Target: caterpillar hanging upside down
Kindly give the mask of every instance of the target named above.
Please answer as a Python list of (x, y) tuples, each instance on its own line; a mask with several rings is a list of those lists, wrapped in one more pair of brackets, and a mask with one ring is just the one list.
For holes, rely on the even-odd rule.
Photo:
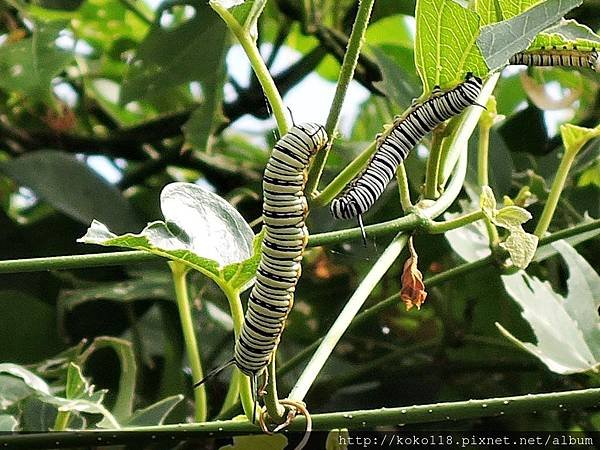
[(529, 50), (515, 54), (509, 59), (509, 64), (514, 65), (539, 66), (573, 67), (588, 68), (596, 72), (600, 72), (600, 59), (598, 51), (594, 48), (590, 50), (579, 50), (576, 45), (570, 49), (566, 46), (559, 48), (555, 46), (549, 48), (544, 47), (534, 50)]
[(326, 144), (328, 138), (324, 128), (320, 124), (307, 123), (293, 126), (275, 145), (265, 170), (263, 181), (263, 218), (265, 234), (262, 244), (262, 251), (255, 283), (250, 294), (244, 324), (235, 345), (234, 357), (224, 365), (212, 371), (203, 379), (194, 384), (194, 388), (199, 386), (225, 368), (233, 364), (242, 372), (250, 377), (256, 392), (255, 402), (259, 395), (258, 380), (271, 360), (278, 344), (288, 315), (293, 305), (295, 288), (301, 273), (301, 263), (308, 238), (308, 231), (305, 225), (308, 208), (304, 192), (307, 176), (307, 168), (314, 154)]
[(321, 125), (310, 123), (295, 126), (276, 143), (265, 171), (263, 181), (263, 218), (265, 226), (265, 235), (262, 245), (262, 252), (255, 284), (250, 295), (244, 324), (240, 335), (236, 343), (234, 359), (236, 366), (244, 373), (256, 379), (263, 371), (269, 362), (279, 341), (289, 312), (293, 304), (294, 291), (301, 272), (301, 262), (308, 238), (308, 232), (305, 223), (308, 208), (304, 192), (307, 175), (307, 167), (313, 155), (327, 143), (327, 134)]
[(469, 73), (464, 81), (452, 89), (444, 92), (439, 87), (435, 87), (430, 97), (422, 103), (414, 104), (405, 115), (397, 117), (392, 125), (383, 135), (378, 137), (377, 148), (365, 170), (353, 180), (341, 196), (333, 200), (330, 206), (331, 213), (337, 219), (349, 219), (357, 216), (362, 228), (361, 215), (368, 211), (381, 195), (387, 185), (393, 177), (399, 164), (407, 157), (409, 153), (426, 134), (445, 121), (459, 114), (468, 107), (475, 104), (482, 87), (482, 80)]

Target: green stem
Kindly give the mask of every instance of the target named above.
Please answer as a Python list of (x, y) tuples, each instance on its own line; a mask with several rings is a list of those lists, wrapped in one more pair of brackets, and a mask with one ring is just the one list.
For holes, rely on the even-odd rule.
[(440, 163), (442, 156), (442, 144), (445, 134), (445, 126), (442, 124), (433, 131), (432, 135), (431, 150), (427, 161), (424, 194), (425, 198), (430, 199), (435, 199), (439, 196), (438, 185)]
[[(244, 313), (238, 290), (232, 289), (224, 284), (221, 288), (225, 294), (228, 300), (232, 317), (234, 331), (234, 335), (237, 340), (241, 332), (244, 321)], [(233, 379), (237, 378), (240, 398), (246, 417), (253, 422), (254, 403), (252, 390), (249, 377), (244, 374), (236, 367), (234, 369)], [(234, 379), (230, 386), (230, 391), (234, 389)], [(224, 404), (222, 411), (227, 409)], [(226, 400), (230, 395), (229, 391)]]
[(338, 317), (325, 336), (322, 342), (299, 378), (288, 397), (293, 400), (302, 401), (337, 344), (371, 292), (400, 254), (408, 240), (408, 235), (400, 233), (393, 240), (373, 266), (346, 304)]
[(375, 152), (377, 148), (377, 143), (374, 141), (357, 156), (317, 195), (312, 199), (312, 205), (317, 206), (323, 206), (330, 203), (345, 187), (347, 184), (359, 174)]
[[(188, 269), (183, 263), (177, 262), (169, 262), (174, 283), (177, 302), (188, 360), (191, 368), (192, 376), (194, 382), (201, 380), (203, 378), (203, 374), (193, 322), (187, 289), (186, 278)], [(207, 403), (205, 386), (203, 385), (194, 389), (195, 403), (195, 421), (200, 422), (205, 421), (207, 416)]]
[(453, 219), (441, 222), (430, 222), (427, 229), (428, 233), (435, 234), (441, 234), (454, 229), (459, 228), (463, 226), (476, 221), (485, 218), (485, 215), (482, 210), (478, 210), (461, 216)]
[[(447, 424), (449, 420), (456, 421), (500, 416), (525, 415), (543, 411), (572, 411), (597, 406), (600, 401), (600, 388), (483, 399), (370, 410), (347, 411), (311, 415), (314, 430), (322, 430), (327, 431), (333, 428), (370, 429), (381, 426), (394, 426), (398, 424), (435, 423)], [(82, 430), (77, 433), (67, 432), (56, 433), (10, 434), (0, 436), (0, 445), (13, 449), (48, 448), (62, 448), (103, 444), (118, 445), (132, 442), (138, 445), (143, 440), (165, 440), (199, 438), (215, 432), (236, 433), (261, 433), (260, 428), (247, 421), (230, 420), (196, 424), (180, 424), (130, 428), (125, 430)], [(304, 416), (298, 416), (289, 426), (290, 431), (305, 431), (306, 423)]]
[(54, 424), (53, 429), (53, 431), (57, 432), (59, 431), (63, 431), (67, 428), (70, 418), (70, 411), (60, 411), (60, 409), (57, 413)]
[[(557, 232), (540, 239), (539, 246), (534, 261), (541, 261), (556, 254), (556, 250), (550, 247), (551, 251), (546, 252), (550, 244), (559, 240), (568, 238), (600, 229), (600, 220), (595, 221)], [(491, 255), (482, 259), (455, 267), (439, 274), (426, 278), (424, 282), (427, 289), (433, 288), (453, 279), (467, 275), (483, 268), (492, 266), (494, 259)], [(397, 293), (356, 315), (348, 329), (353, 329), (368, 321), (386, 309), (398, 304), (400, 300), (400, 293)], [(322, 336), (303, 349), (279, 368), (277, 375), (281, 377), (288, 373), (313, 353), (323, 341)], [(221, 418), (230, 417), (238, 409), (237, 404), (226, 412), (218, 416)]]
[(279, 132), (281, 136), (287, 133), (289, 129), (286, 113), (283, 101), (277, 88), (253, 40), (230, 12), (217, 1), (211, 0), (209, 3), (213, 10), (221, 17), (228, 27), (236, 37), (243, 48), (249, 60), (255, 74), (261, 85), (265, 95), (267, 98), (276, 121)]
[(399, 195), (401, 204), (403, 211), (407, 214), (413, 209), (413, 205), (411, 201), (407, 173), (403, 162), (398, 167), (396, 173), (396, 177), (399, 191)]
[[(477, 171), (478, 183), (480, 187), (489, 186), (489, 176), (488, 172), (489, 162), (489, 143), (492, 120), (479, 120), (479, 135), (477, 159)], [(485, 225), (488, 233), (490, 248), (494, 251), (497, 247), (500, 241), (498, 231), (496, 227), (487, 216), (485, 219)]]
[(360, 0), (357, 13), (341, 68), (331, 108), (326, 123), (325, 128), (329, 137), (329, 142), (325, 149), (317, 154), (313, 163), (308, 181), (306, 187), (309, 198), (317, 188), (326, 163), (329, 152), (336, 135), (341, 111), (348, 87), (353, 77), (366, 31), (373, 6), (375, 0)]
[[(161, 260), (159, 256), (142, 251), (133, 251), (117, 252), (24, 259), (0, 261), (0, 274), (36, 272), (44, 271), (82, 269), (96, 267), (120, 266)], [(427, 226), (427, 220), (412, 215), (379, 224), (366, 226), (365, 229), (370, 230), (369, 235), (382, 235), (389, 234), (395, 231), (410, 230), (415, 228)], [(340, 231), (310, 235), (308, 247), (314, 247), (334, 244), (360, 238), (360, 229), (354, 228)], [(600, 228), (600, 219), (589, 221), (551, 234), (540, 239), (540, 245), (562, 239), (566, 239), (577, 235), (596, 230)]]
[(488, 167), (489, 162), (489, 142), (491, 126), (487, 124), (482, 119), (479, 123), (479, 132), (477, 168), (478, 183), (480, 187), (487, 186), (489, 185)]
[[(467, 144), (477, 125), (483, 109), (479, 107), (469, 107), (461, 116), (460, 121), (456, 128), (444, 141), (443, 145), (444, 149), (448, 148), (448, 152), (444, 151), (444, 162), (440, 170), (440, 185), (444, 186), (451, 173), (456, 161)], [(477, 101), (481, 104), (486, 105), (495, 87), (501, 73), (497, 73), (490, 76), (483, 85), (481, 93)]]
[(540, 238), (545, 235), (547, 231), (557, 206), (571, 167), (578, 152), (578, 147), (570, 150), (566, 150), (562, 158), (541, 216), (533, 233)]
[(276, 377), (277, 376), (275, 368), (275, 358), (273, 358), (268, 366), (268, 383), (266, 389), (266, 394), (264, 398), (265, 406), (271, 420), (275, 423), (279, 424), (285, 422), (286, 408), (279, 402), (278, 397)]

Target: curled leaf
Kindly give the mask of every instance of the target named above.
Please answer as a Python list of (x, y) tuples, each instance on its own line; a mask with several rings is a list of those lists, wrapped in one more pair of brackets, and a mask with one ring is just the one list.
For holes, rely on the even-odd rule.
[(426, 300), (427, 294), (423, 281), (423, 276), (417, 267), (418, 263), (418, 256), (414, 248), (411, 237), (409, 244), (410, 257), (406, 261), (404, 265), (402, 277), (401, 299), (405, 304), (408, 311), (415, 305), (420, 310), (421, 305)]
[(487, 186), (482, 186), (482, 191), (480, 195), (480, 206), (486, 216), (491, 220), (494, 218), (495, 214), (496, 206), (496, 202), (493, 191), (490, 187), (486, 185)]

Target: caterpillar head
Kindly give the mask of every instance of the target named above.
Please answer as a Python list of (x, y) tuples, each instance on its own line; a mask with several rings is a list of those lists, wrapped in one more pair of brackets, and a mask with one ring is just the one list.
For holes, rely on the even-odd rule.
[(310, 137), (313, 143), (313, 145), (311, 149), (314, 154), (326, 145), (328, 138), (327, 134), (323, 126), (318, 123), (310, 123), (305, 123), (292, 127), (301, 131)]

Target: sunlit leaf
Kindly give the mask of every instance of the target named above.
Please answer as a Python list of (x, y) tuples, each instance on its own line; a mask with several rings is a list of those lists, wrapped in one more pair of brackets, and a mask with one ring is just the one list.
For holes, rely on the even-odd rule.
[(536, 252), (538, 241), (538, 237), (532, 234), (526, 232), (520, 227), (510, 229), (510, 233), (504, 242), (500, 243), (500, 246), (507, 250), (514, 265), (521, 269), (525, 269), (532, 260)]
[(600, 364), (600, 322), (598, 314), (600, 303), (600, 278), (587, 261), (583, 258), (567, 243), (559, 241), (551, 245), (561, 254), (569, 270), (569, 277), (567, 282), (568, 294), (564, 297), (554, 291), (548, 282), (544, 282), (521, 271), (515, 274), (501, 276), (507, 291), (523, 310), (522, 314), (533, 330), (537, 339), (536, 344), (522, 342), (498, 324), (501, 331), (515, 343), (534, 355), (547, 365), (550, 370), (563, 374), (583, 372), (590, 370), (597, 371)]
[(484, 26), (477, 40), (477, 44), (490, 70), (497, 70), (506, 64), (509, 58), (515, 54), (528, 48), (535, 36), (559, 20), (568, 12), (581, 4), (583, 0), (547, 0), (521, 13), (522, 1), (507, 0), (507, 3), (518, 5), (518, 13), (511, 18), (512, 10), (508, 12), (503, 9), (504, 18), (511, 17), (506, 20), (497, 23)]
[(541, 3), (546, 0), (496, 0), (505, 19), (508, 19), (524, 12), (537, 4)]
[(494, 223), (497, 225), (507, 229), (512, 229), (518, 227), (524, 223), (532, 218), (532, 214), (523, 208), (516, 206), (507, 206), (498, 210), (494, 218)]
[(445, 88), (451, 87), (463, 81), (468, 71), (477, 76), (485, 77), (488, 71), (476, 44), (480, 22), (479, 16), (473, 11), (464, 8), (452, 0), (418, 0), (416, 11), (416, 27), (415, 58), (417, 69), (422, 81), (424, 94), (428, 94), (436, 85)]
[[(147, 251), (172, 260), (180, 261), (210, 277), (218, 283), (227, 283), (231, 280), (236, 287), (247, 283), (251, 267), (256, 267), (256, 256), (254, 252), (258, 247), (252, 231), (241, 215), (228, 203), (220, 197), (190, 183), (171, 183), (164, 188), (161, 194), (161, 208), (166, 221), (151, 222), (140, 234), (129, 234), (118, 236), (112, 233), (100, 222), (94, 221), (85, 236), (80, 239), (81, 242), (112, 246), (118, 246)], [(243, 267), (235, 265), (243, 261)]]
[(481, 25), (484, 25), (497, 22), (503, 19), (503, 17), (498, 0), (475, 0), (475, 10), (479, 16), (481, 20)]
[(496, 211), (496, 201), (492, 189), (488, 186), (483, 186), (482, 191), (480, 197), (480, 206), (481, 208), (488, 218), (492, 219), (495, 215)]
[(591, 129), (570, 124), (566, 124), (560, 126), (561, 135), (563, 143), (567, 152), (570, 152), (575, 154), (588, 142), (592, 139), (600, 136), (600, 125), (597, 126)]

